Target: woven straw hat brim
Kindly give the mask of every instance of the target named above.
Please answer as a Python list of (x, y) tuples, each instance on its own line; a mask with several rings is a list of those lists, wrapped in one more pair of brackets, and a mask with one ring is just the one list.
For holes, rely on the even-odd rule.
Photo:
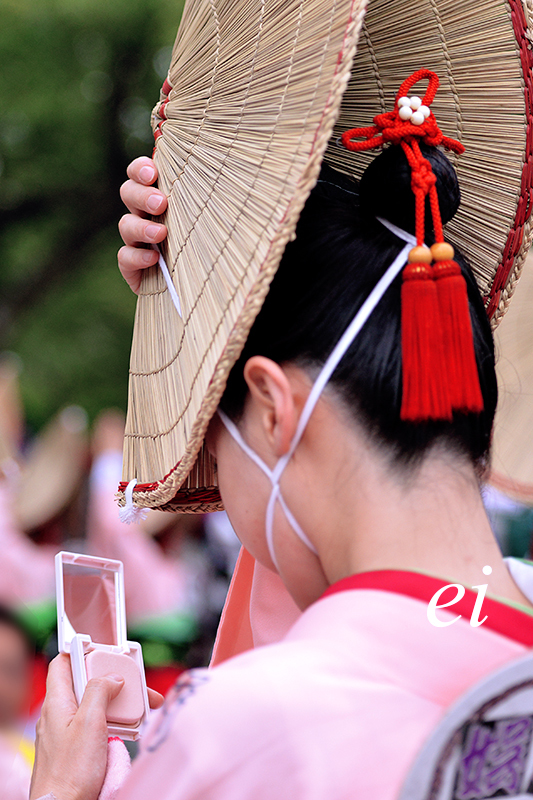
[(447, 233), (469, 258), (494, 321), (504, 314), (531, 240), (532, 60), (526, 9), (519, 0), (474, 0), (467, 5), (453, 0), (371, 0), (362, 26), (364, 2), (301, 0), (225, 3), (188, 0), (175, 46), (169, 76), (153, 118), (158, 136), (155, 157), (160, 173), (160, 187), (169, 197), (169, 236), (165, 256), (180, 300), (182, 315), (177, 314), (160, 271), (154, 268), (144, 279), (138, 303), (131, 359), (129, 405), (125, 442), (124, 482), (137, 478), (134, 500), (136, 505), (205, 511), (220, 507), (214, 463), (202, 446), (206, 428), (218, 404), (230, 370), (239, 355), (324, 159), (338, 169), (359, 176), (374, 154), (351, 154), (338, 145), (338, 136), (346, 129), (370, 124), (375, 114), (391, 109), (400, 82), (421, 66), (437, 72), (442, 84), (432, 108), (445, 135), (459, 139), (466, 147), (465, 155), (455, 159), (463, 197), (462, 208)]
[(533, 289), (533, 252), (526, 259), (521, 279), (510, 310), (495, 335), (499, 398), (494, 430), (491, 483), (511, 497), (533, 507)]
[(9, 462), (15, 462), (20, 456), (20, 446), (23, 436), (23, 412), (19, 387), (19, 378), (21, 366), (17, 358), (7, 354), (0, 354), (0, 474), (4, 466), (6, 470), (10, 469)]
[(34, 530), (54, 519), (66, 508), (80, 486), (87, 464), (88, 455), (87, 426), (87, 419), (84, 411), (77, 407), (68, 407), (58, 414), (38, 436), (23, 465), (14, 498), (14, 510), (16, 518), (22, 530), (29, 532)]

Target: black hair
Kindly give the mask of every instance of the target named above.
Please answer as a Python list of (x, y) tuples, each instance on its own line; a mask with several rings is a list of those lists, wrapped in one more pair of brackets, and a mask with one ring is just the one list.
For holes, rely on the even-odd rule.
[(35, 654), (36, 643), (28, 628), (20, 618), (17, 613), (7, 606), (0, 603), (0, 626), (7, 627), (17, 632), (24, 644), (27, 657), (32, 659)]
[[(405, 244), (377, 220), (379, 216), (410, 232), (414, 232), (414, 197), (410, 186), (411, 172), (402, 149), (391, 146), (372, 161), (359, 183), (324, 164), (317, 183), (305, 205), (297, 227), (295, 240), (288, 244), (264, 304), (252, 328), (242, 354), (231, 372), (220, 407), (236, 421), (243, 412), (247, 389), (243, 376), (244, 363), (253, 355), (263, 355), (280, 364), (291, 362), (311, 371), (321, 367), (370, 292)], [(484, 405), (481, 415), (455, 413), (452, 421), (403, 422), (400, 418), (402, 390), (401, 327), (401, 275), (396, 278), (337, 367), (330, 382), (375, 445), (388, 450), (392, 465), (415, 467), (437, 442), (470, 459), (481, 475), (486, 467), (497, 397), (493, 342), (490, 326), (475, 279), (463, 256), (455, 248), (457, 260), (467, 284), (475, 350)], [(454, 215), (460, 200), (456, 174), (448, 158), (436, 149), (423, 146), (423, 154), (431, 163), (436, 177), (441, 213), (444, 223)], [(430, 224), (426, 232), (426, 242), (431, 245), (433, 236)], [(432, 220), (428, 206), (425, 220)]]

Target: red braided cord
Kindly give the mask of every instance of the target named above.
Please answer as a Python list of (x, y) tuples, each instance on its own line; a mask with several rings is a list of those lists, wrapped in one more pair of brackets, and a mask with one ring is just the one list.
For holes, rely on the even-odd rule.
[(444, 242), (444, 236), (437, 191), (435, 184), (429, 188), (429, 197), (432, 214), (435, 237), (435, 242)]
[[(431, 419), (451, 420), (454, 411), (477, 414), (484, 408), (474, 349), (466, 285), (458, 264), (449, 258), (450, 246), (436, 247), (445, 243), (436, 185), (436, 176), (420, 148), (421, 141), (433, 147), (440, 145), (459, 154), (464, 152), (464, 147), (458, 142), (443, 135), (429, 106), (433, 100), (439, 84), (438, 75), (428, 70), (419, 70), (402, 83), (396, 97), (394, 110), (374, 117), (374, 125), (348, 131), (342, 135), (343, 145), (353, 151), (370, 150), (390, 142), (402, 147), (411, 170), (411, 186), (415, 199), (415, 225), (417, 245), (408, 256), (412, 261), (403, 271), (402, 298), (402, 404), (400, 416), (403, 420), (416, 421)], [(422, 124), (415, 125), (410, 119), (401, 119), (400, 101), (420, 79), (428, 79), (428, 87), (421, 104), (426, 107), (416, 121)], [(424, 263), (425, 209), (427, 196), (432, 216), (436, 249), (431, 249), (430, 258), (437, 262), (434, 268)], [(418, 110), (415, 103), (410, 109)]]
[(434, 99), (439, 86), (439, 79), (435, 72), (425, 69), (421, 69), (416, 71), (404, 81), (400, 87), (396, 96), (396, 102), (402, 97), (407, 95), (416, 83), (423, 79), (428, 79), (428, 87), (423, 99), (423, 104), (429, 106)]
[[(342, 142), (347, 149), (357, 152), (381, 147), (387, 142), (402, 146), (412, 171), (412, 189), (415, 196), (417, 245), (423, 245), (425, 230), (425, 197), (429, 197), (436, 242), (443, 242), (444, 238), (436, 188), (436, 179), (429, 161), (423, 157), (419, 144), (420, 140), (431, 146), (443, 145), (447, 149), (460, 154), (465, 151), (462, 144), (443, 135), (432, 112), (421, 125), (414, 125), (408, 120), (402, 120), (399, 115), (398, 100), (406, 95), (419, 80), (427, 79), (429, 83), (422, 104), (429, 107), (434, 98), (439, 85), (438, 75), (428, 70), (422, 69), (415, 72), (403, 82), (396, 96), (394, 110), (374, 116), (374, 125), (346, 131), (342, 136)], [(362, 137), (364, 141), (353, 141)]]

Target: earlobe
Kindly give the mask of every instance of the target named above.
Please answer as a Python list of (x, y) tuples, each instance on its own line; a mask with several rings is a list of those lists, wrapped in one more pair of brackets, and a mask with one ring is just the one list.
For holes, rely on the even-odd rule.
[(275, 362), (263, 356), (253, 356), (247, 362), (244, 369), (244, 377), (249, 388), (251, 399), (266, 438), (275, 455), (279, 457), (287, 452), (296, 430), (298, 415), (292, 385), (285, 371)]

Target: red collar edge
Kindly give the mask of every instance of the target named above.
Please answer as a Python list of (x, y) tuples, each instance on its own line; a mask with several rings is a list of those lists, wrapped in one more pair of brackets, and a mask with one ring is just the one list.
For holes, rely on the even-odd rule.
[[(341, 592), (360, 589), (368, 589), (396, 593), (429, 603), (436, 591), (450, 584), (443, 579), (433, 576), (415, 572), (395, 570), (378, 570), (356, 574), (342, 579), (329, 587), (321, 597), (321, 599)], [(480, 618), (488, 616), (482, 626), (527, 646), (533, 646), (533, 616), (524, 611), (492, 598), (484, 597)], [(456, 603), (448, 607), (449, 611), (470, 620), (478, 593), (466, 587), (465, 595)], [(481, 578), (480, 583), (488, 582), (486, 578)]]

